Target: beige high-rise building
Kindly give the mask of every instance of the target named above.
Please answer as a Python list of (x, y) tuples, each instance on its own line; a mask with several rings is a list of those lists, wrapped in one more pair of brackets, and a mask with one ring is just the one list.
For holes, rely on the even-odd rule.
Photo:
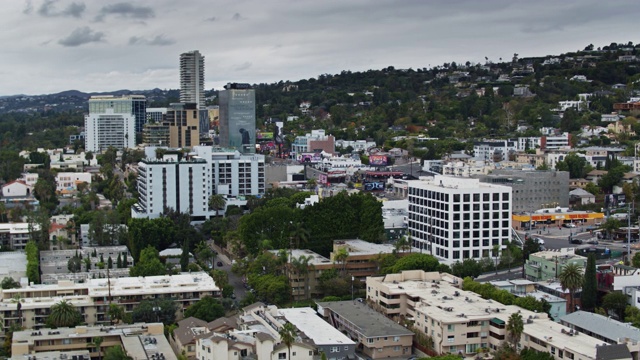
[(169, 125), (169, 147), (176, 148), (191, 147), (199, 145), (199, 112), (195, 103), (174, 103), (168, 108), (166, 116), (165, 125)]

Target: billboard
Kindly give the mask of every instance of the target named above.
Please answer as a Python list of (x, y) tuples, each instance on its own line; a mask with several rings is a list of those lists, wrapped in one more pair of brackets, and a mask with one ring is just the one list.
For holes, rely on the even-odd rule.
[(385, 187), (385, 183), (383, 182), (366, 182), (368, 183), (364, 183), (363, 188), (364, 191), (384, 191)]
[(257, 132), (256, 133), (256, 139), (259, 141), (273, 140), (273, 132), (267, 132), (259, 131)]
[(284, 143), (283, 126), (284, 126), (282, 121), (277, 121), (279, 122), (275, 122), (274, 133), (274, 139), (276, 143), (277, 144), (282, 144)]
[(626, 199), (625, 194), (609, 194), (605, 196), (605, 207), (609, 208), (613, 208), (622, 207), (626, 206)]
[(370, 155), (369, 158), (369, 164), (372, 166), (386, 166), (388, 162), (388, 160), (386, 155)]
[(319, 153), (303, 153), (298, 156), (298, 161), (302, 163), (316, 163), (321, 162), (322, 158), (321, 154)]

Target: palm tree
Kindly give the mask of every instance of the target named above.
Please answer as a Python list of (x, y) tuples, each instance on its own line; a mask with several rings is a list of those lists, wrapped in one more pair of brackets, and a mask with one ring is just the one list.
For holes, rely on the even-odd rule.
[(559, 280), (563, 290), (569, 290), (570, 300), (570, 312), (574, 312), (574, 296), (576, 291), (582, 287), (584, 280), (581, 267), (577, 264), (571, 263), (564, 267), (558, 276), (558, 280)]
[(98, 360), (101, 360), (101, 344), (103, 343), (104, 339), (103, 337), (93, 337), (91, 343), (87, 344), (88, 347), (97, 349), (98, 356)]
[(298, 274), (304, 276), (305, 292), (304, 290), (305, 295), (305, 299), (309, 299), (309, 275), (310, 271), (314, 268), (314, 264), (309, 264), (313, 257), (311, 255), (307, 256), (302, 255), (297, 258), (292, 259), (292, 266)]
[(513, 313), (509, 318), (506, 328), (507, 331), (515, 349), (520, 340), (523, 331), (524, 325), (523, 319), (520, 313)]
[(408, 250), (411, 252), (411, 246), (410, 241), (407, 237), (403, 236), (396, 240), (395, 247), (396, 252), (400, 252), (400, 251), (404, 252)]
[(341, 271), (343, 276), (346, 269), (346, 263), (348, 256), (349, 258), (349, 253), (347, 249), (343, 247), (343, 248), (338, 249), (334, 256), (334, 262), (341, 263), (342, 267)]
[(51, 306), (51, 311), (47, 319), (47, 325), (54, 327), (74, 327), (78, 325), (82, 322), (83, 318), (79, 311), (70, 303), (65, 300), (63, 300)]
[(289, 322), (288, 322), (280, 328), (278, 332), (280, 336), (282, 342), (287, 346), (288, 350), (288, 360), (291, 360), (291, 345), (295, 342), (295, 338), (297, 334), (297, 330), (295, 326)]
[(214, 194), (209, 197), (208, 205), (210, 210), (215, 210), (216, 212), (216, 218), (219, 214), (219, 211), (225, 208), (226, 206), (226, 199), (223, 195), (219, 194)]
[(498, 260), (500, 253), (500, 245), (496, 245), (498, 244), (494, 245), (492, 250), (495, 261), (495, 269), (496, 275), (498, 272)]
[(18, 313), (18, 315), (20, 319), (20, 326), (21, 330), (23, 326), (22, 309), (22, 302), (25, 300), (21, 297), (23, 296), (19, 293), (15, 295), (14, 296), (11, 300), (12, 303), (16, 303), (17, 305), (16, 309)]
[(294, 224), (292, 224), (292, 230), (290, 234), (291, 238), (293, 241), (297, 249), (300, 249), (301, 245), (305, 245), (308, 240), (309, 236), (309, 232), (304, 226), (302, 222), (297, 222)]

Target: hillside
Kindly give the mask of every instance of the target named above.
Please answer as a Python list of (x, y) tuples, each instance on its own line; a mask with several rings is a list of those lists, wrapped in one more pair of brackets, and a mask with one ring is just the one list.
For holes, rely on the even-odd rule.
[[(636, 57), (640, 51), (640, 45), (613, 43), (599, 49), (590, 44), (582, 51), (536, 58), (518, 58), (517, 54), (509, 61), (492, 62), (489, 58), (482, 64), (464, 64), (448, 63), (428, 69), (396, 69), (391, 67), (363, 72), (344, 71), (339, 74), (325, 74), (310, 79), (256, 85), (258, 127), (264, 127), (269, 118), (298, 119), (286, 122), (285, 131), (290, 142), (295, 135), (322, 127), (340, 139), (372, 138), (380, 144), (397, 145), (388, 141), (397, 135), (420, 134), (431, 138), (466, 140), (485, 137), (515, 136), (517, 129), (520, 136), (536, 136), (541, 127), (556, 127), (563, 132), (577, 132), (582, 125), (599, 125), (601, 114), (611, 113), (614, 103), (625, 101), (639, 89), (640, 63)], [(4, 134), (3, 143), (13, 143), (26, 133), (19, 125), (40, 119), (61, 118), (66, 121), (44, 122), (37, 126), (28, 126), (30, 130), (46, 129), (51, 124), (81, 125), (87, 98), (93, 94), (71, 90), (56, 94), (33, 96), (22, 95), (0, 98), (0, 134)], [(138, 91), (123, 90), (109, 93), (116, 95), (134, 93), (147, 96), (150, 107), (165, 106), (178, 100), (178, 90), (153, 89)], [(578, 100), (578, 94), (591, 94), (589, 106), (579, 112), (570, 109), (558, 115), (559, 101)], [(465, 148), (456, 141), (449, 150)], [(299, 106), (308, 101), (308, 110)], [(207, 95), (215, 95), (217, 91), (209, 91)]]

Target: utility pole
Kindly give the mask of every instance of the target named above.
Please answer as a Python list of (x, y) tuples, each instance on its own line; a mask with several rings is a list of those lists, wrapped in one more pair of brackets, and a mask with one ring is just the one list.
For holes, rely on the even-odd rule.
[(630, 265), (631, 263), (631, 250), (630, 246), (631, 242), (631, 203), (627, 203), (628, 207), (628, 218), (627, 239), (627, 260)]

